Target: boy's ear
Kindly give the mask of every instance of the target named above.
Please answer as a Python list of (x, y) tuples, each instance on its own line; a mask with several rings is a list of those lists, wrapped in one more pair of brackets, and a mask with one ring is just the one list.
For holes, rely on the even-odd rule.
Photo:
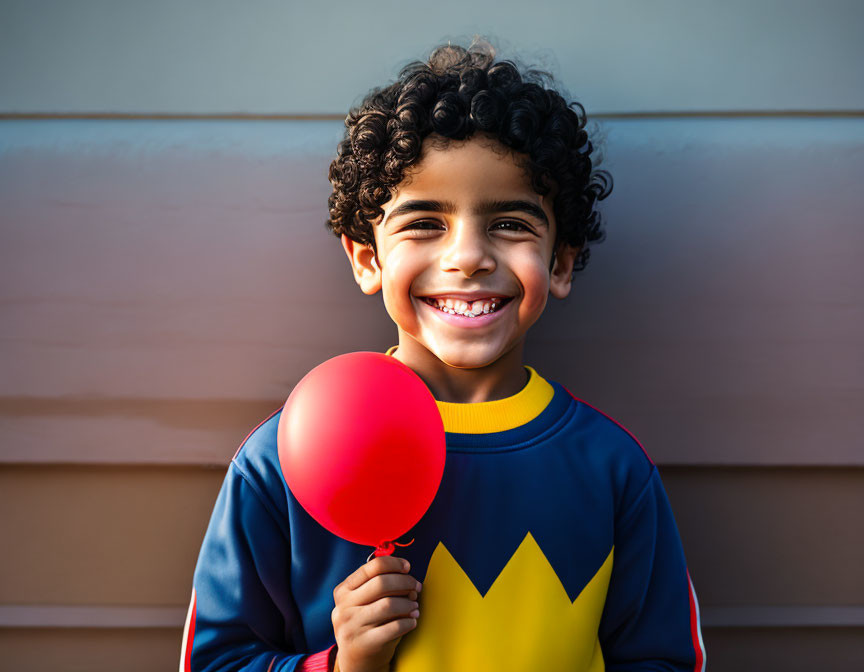
[(572, 246), (566, 243), (562, 242), (556, 246), (554, 263), (552, 269), (550, 279), (550, 292), (555, 298), (562, 299), (566, 298), (569, 294), (571, 289), (573, 269), (577, 258), (581, 248)]
[(380, 290), (382, 285), (381, 272), (375, 253), (371, 246), (353, 240), (343, 233), (340, 240), (351, 264), (356, 282), (364, 293), (371, 295)]

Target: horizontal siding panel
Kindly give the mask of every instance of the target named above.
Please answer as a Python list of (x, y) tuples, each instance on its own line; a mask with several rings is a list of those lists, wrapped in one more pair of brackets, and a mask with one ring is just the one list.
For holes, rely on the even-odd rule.
[[(147, 672), (176, 669), (179, 659), (182, 628), (153, 630), (145, 629), (62, 629), (0, 629), (0, 648), (3, 652), (3, 668), (23, 672), (42, 672), (47, 669), (95, 672), (114, 672), (121, 660), (123, 672)], [(711, 672), (763, 672), (767, 670), (782, 670), (786, 672), (811, 672), (815, 669), (826, 670), (852, 670), (864, 667), (864, 647), (861, 643), (861, 630), (856, 628), (720, 629), (706, 628), (704, 638)]]
[[(146, 628), (153, 629), (183, 627), (187, 616), (187, 610), (182, 608), (154, 607), (50, 606), (0, 605), (0, 628), (96, 628), (107, 629), (130, 628)], [(836, 628), (864, 627), (864, 607), (787, 607), (748, 606), (744, 607), (710, 607), (699, 613), (704, 628), (801, 628), (805, 627)]]
[[(325, 173), (341, 130), (339, 122), (6, 122), (0, 129), (0, 461), (220, 464), (237, 439), (257, 423), (259, 410), (279, 405), (299, 379), (321, 361), (348, 350), (385, 350), (397, 337), (379, 299), (358, 292), (338, 241), (323, 230), (329, 189)], [(657, 119), (605, 121), (606, 162), (617, 184), (604, 209), (609, 233), (565, 302), (553, 301), (529, 338), (526, 359), (541, 372), (618, 419), (639, 437), (656, 460), (664, 464), (863, 465), (864, 340), (862, 192), (857, 176), (864, 174), (864, 119)]]
[[(0, 399), (0, 464), (198, 465), (219, 467), (227, 463), (244, 437), (265, 418), (280, 408), (294, 385), (285, 384), (283, 397), (270, 401), (240, 400), (140, 399), (38, 399), (12, 398)], [(612, 389), (604, 404), (598, 395), (581, 394), (587, 402), (599, 407), (636, 434), (654, 461), (665, 466), (761, 466), (792, 465), (803, 466), (860, 466), (863, 462), (857, 416), (864, 403), (839, 393), (831, 397), (813, 395), (788, 402), (751, 398), (727, 398), (705, 395), (689, 399), (650, 398), (650, 387), (644, 399), (624, 399)], [(839, 441), (836, 445), (823, 444), (827, 437), (820, 433), (820, 424), (831, 428), (830, 436)], [(818, 420), (796, 417), (804, 401)], [(579, 383), (565, 383), (577, 391)]]
[(0, 604), (14, 605), (89, 606), (124, 607), (130, 605), (157, 607), (187, 607), (196, 559), (225, 470), (195, 468), (119, 467), (0, 467), (0, 533), (10, 541), (2, 559), (3, 577), (15, 577), (15, 581), (0, 581)]
[(861, 628), (757, 628), (747, 629), (707, 628), (704, 639), (707, 653), (708, 671), (713, 672), (760, 672), (780, 670), (784, 672), (812, 672), (816, 670), (834, 671), (859, 669), (864, 666), (864, 647)]
[(860, 532), (864, 527), (864, 469), (790, 468), (718, 468), (660, 467), (660, 471), (676, 519), (700, 605), (706, 608), (839, 606), (864, 607), (864, 539)]
[(0, 669), (18, 672), (42, 672), (49, 670), (68, 672), (114, 672), (120, 668), (125, 672), (148, 672), (177, 670), (180, 657), (182, 627), (166, 629), (132, 628), (105, 629), (67, 628), (43, 629), (0, 629), (0, 649), (3, 653)]
[(2, 463), (148, 464), (225, 466), (245, 436), (256, 426), (284, 403), (284, 399), (278, 401), (159, 399), (42, 399), (0, 398), (0, 434), (2, 438)]
[[(0, 468), (0, 538), (10, 540), (2, 557), (3, 575), (16, 580), (0, 582), (0, 605), (186, 608), (189, 600), (194, 564), (225, 470), (184, 467), (97, 467), (7, 466)], [(661, 472), (676, 517), (699, 600), (707, 615), (715, 608), (740, 609), (756, 608), (864, 607), (864, 538), (864, 469), (752, 468), (662, 468)]]
[(864, 628), (864, 606), (852, 607), (799, 607), (750, 606), (746, 607), (712, 607), (704, 612), (704, 627), (751, 628), (799, 628), (812, 627), (835, 628), (849, 628), (853, 627)]
[(320, 113), (346, 114), (349, 105), (370, 88), (387, 82), (409, 60), (422, 57), (435, 44), (482, 33), (496, 39), (505, 57), (517, 57), (553, 70), (580, 100), (594, 111), (848, 109), (864, 110), (864, 75), (861, 68), (860, 26), (864, 23), (864, 8), (854, 0), (782, 0), (702, 2), (683, 0), (589, 0), (578, 3), (549, 0), (541, 7), (516, 0), (477, 0), (468, 5), (458, 0), (440, 0), (432, 11), (424, 4), (395, 5), (389, 0), (332, 4), (188, 2), (113, 3), (102, 0), (32, 2), (4, 0), (0, 25), (0, 110), (7, 112)]
[(0, 628), (103, 628), (110, 629), (133, 628), (145, 628), (154, 629), (183, 627), (187, 616), (187, 610), (179, 607), (142, 607), (58, 606), (42, 605), (38, 606), (0, 605)]

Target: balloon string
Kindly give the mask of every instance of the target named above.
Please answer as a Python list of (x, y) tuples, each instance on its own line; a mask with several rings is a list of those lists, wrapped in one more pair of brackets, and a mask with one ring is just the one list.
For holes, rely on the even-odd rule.
[(396, 546), (403, 547), (407, 547), (414, 543), (415, 539), (412, 540), (404, 544), (393, 541), (385, 541), (380, 543), (373, 552), (368, 556), (367, 561), (371, 560), (373, 556), (375, 557), (388, 556), (393, 554)]

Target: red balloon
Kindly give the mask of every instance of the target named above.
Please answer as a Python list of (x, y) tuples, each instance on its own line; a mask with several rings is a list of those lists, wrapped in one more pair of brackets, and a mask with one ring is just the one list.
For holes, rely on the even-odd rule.
[(398, 539), (415, 525), (432, 504), (443, 475), (446, 451), (443, 423), (432, 393), (412, 370), (394, 358), (380, 353), (358, 352), (335, 357), (314, 368), (297, 384), (286, 402), (278, 425), (278, 449), (281, 468), (290, 490), (305, 510), (325, 528), (350, 542), (393, 550), (387, 542)]

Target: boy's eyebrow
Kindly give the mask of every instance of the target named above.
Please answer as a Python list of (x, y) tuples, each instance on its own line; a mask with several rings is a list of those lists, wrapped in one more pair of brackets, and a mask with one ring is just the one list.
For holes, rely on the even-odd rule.
[[(545, 212), (536, 204), (529, 201), (515, 199), (517, 200), (493, 200), (481, 202), (475, 210), (474, 214), (483, 215), (498, 212), (522, 212), (540, 220), (547, 228), (549, 223)], [(453, 215), (457, 209), (455, 204), (449, 201), (422, 200), (416, 199), (407, 201), (394, 208), (387, 216), (386, 220), (417, 212), (440, 212)]]
[(549, 224), (547, 216), (540, 206), (532, 202), (524, 200), (495, 200), (482, 202), (477, 210), (477, 214), (490, 214), (496, 212), (522, 212), (534, 217), (548, 227)]

